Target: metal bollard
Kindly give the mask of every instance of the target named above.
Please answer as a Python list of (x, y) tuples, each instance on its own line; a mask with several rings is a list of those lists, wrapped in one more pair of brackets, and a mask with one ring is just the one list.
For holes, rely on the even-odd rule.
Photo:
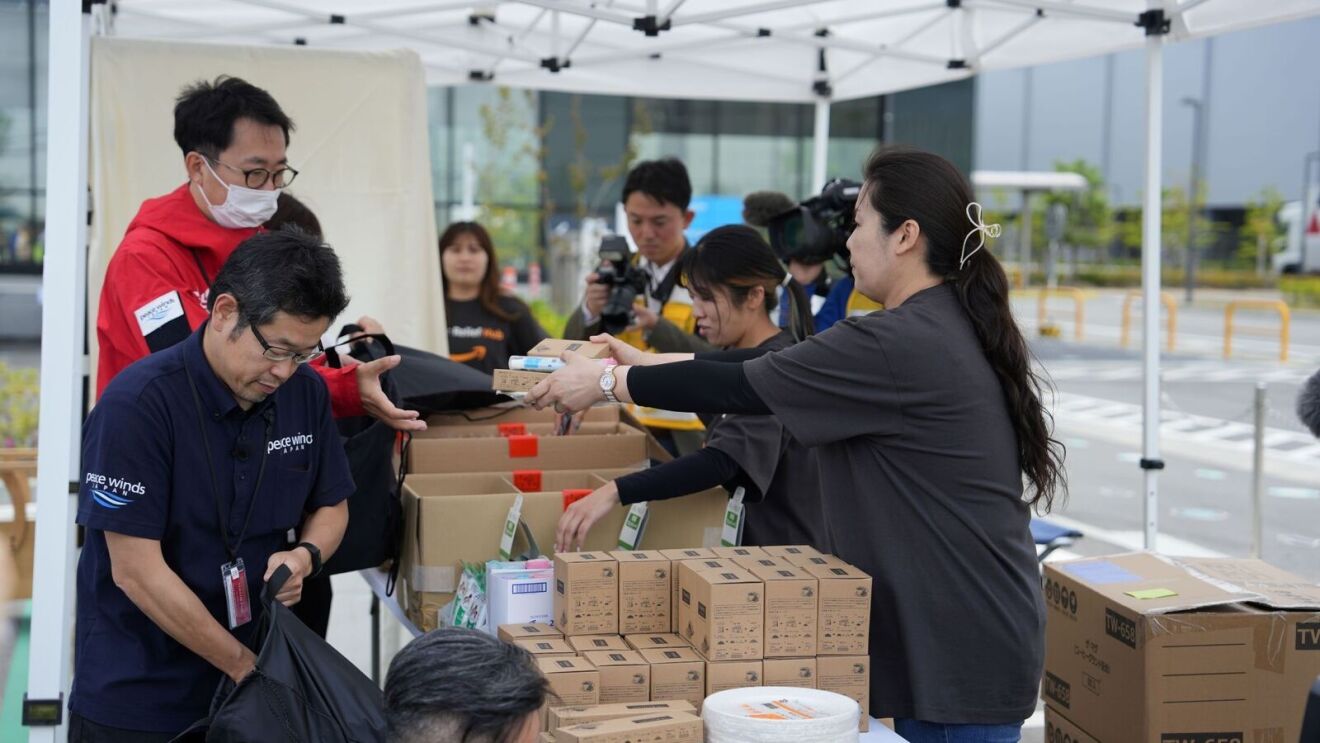
[(1266, 409), (1266, 382), (1257, 382), (1254, 393), (1253, 465), (1252, 474), (1252, 527), (1253, 531), (1251, 557), (1260, 559), (1263, 547), (1263, 505), (1264, 483), (1264, 444)]

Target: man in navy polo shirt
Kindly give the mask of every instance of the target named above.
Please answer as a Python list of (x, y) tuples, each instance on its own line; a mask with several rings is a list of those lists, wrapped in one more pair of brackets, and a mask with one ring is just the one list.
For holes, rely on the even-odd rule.
[[(295, 229), (251, 236), (233, 252), (216, 277), (209, 299), (210, 318), (184, 342), (131, 364), (109, 384), (83, 427), (83, 476), (77, 522), (88, 529), (78, 568), (75, 672), (70, 703), (70, 741), (165, 741), (208, 713), (210, 700), (223, 674), (238, 682), (254, 669), (255, 655), (248, 646), (260, 608), (257, 600), (264, 582), (281, 563), (294, 574), (278, 598), (287, 605), (299, 600), (303, 579), (318, 572), (340, 543), (348, 518), (346, 500), (354, 488), (324, 385), (304, 363), (321, 354), (320, 338), (347, 303), (339, 262), (330, 247)], [(302, 523), (295, 547), (288, 536)]]

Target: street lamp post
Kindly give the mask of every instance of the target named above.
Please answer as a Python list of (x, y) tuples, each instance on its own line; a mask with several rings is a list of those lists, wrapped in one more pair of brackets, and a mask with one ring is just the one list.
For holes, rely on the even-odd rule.
[(1204, 113), (1202, 100), (1186, 97), (1181, 102), (1192, 109), (1193, 121), (1192, 153), (1187, 201), (1188, 212), (1185, 263), (1185, 303), (1189, 305), (1193, 302), (1194, 296), (1196, 261), (1196, 247), (1195, 243), (1197, 210), (1196, 197), (1200, 179), (1203, 137)]

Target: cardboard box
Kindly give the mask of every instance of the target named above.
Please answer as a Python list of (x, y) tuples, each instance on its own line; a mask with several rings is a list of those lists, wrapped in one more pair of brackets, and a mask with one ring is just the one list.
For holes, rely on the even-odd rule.
[(706, 661), (706, 697), (728, 689), (763, 686), (763, 661), (750, 661), (714, 662)]
[(565, 638), (575, 653), (580, 654), (591, 651), (621, 651), (634, 650), (626, 643), (624, 639), (617, 635), (578, 635)]
[(550, 730), (584, 723), (668, 712), (683, 712), (694, 714), (697, 708), (684, 700), (605, 704), (590, 706), (568, 706), (551, 708), (549, 715)]
[(806, 571), (786, 563), (779, 563), (772, 566), (756, 565), (747, 571), (765, 583), (765, 601), (764, 658), (795, 658), (813, 656), (817, 654), (817, 630), (819, 619), (818, 580)]
[(786, 658), (766, 659), (763, 663), (763, 681), (765, 686), (784, 686), (810, 688), (816, 688), (817, 680), (817, 658)]
[(547, 469), (595, 469), (639, 466), (648, 460), (648, 435), (630, 425), (620, 422), (605, 427), (603, 431), (562, 436), (529, 434), (502, 436), (469, 436), (447, 435), (448, 431), (436, 431), (412, 441), (409, 457), (409, 471), (414, 474), (433, 473), (501, 471), (532, 468)]
[[(592, 490), (613, 478), (634, 470), (624, 469), (555, 471), (533, 469), (519, 472), (409, 475), (402, 498), (405, 517), (400, 573), (402, 580), (401, 602), (412, 620), (423, 630), (435, 629), (435, 613), (451, 599), (458, 577), (458, 561), (479, 562), (497, 558), (503, 525), (516, 496), (523, 495), (522, 517), (544, 554), (552, 549), (558, 521), (564, 510), (564, 490)], [(706, 531), (719, 527), (728, 498), (721, 489), (653, 503), (645, 537), (648, 544), (666, 546), (699, 543)], [(587, 549), (614, 549), (628, 509), (618, 508), (600, 520), (592, 530), (586, 544)], [(537, 485), (545, 490), (520, 491), (517, 483)], [(521, 532), (515, 544), (518, 551), (525, 547)]]
[(625, 635), (624, 639), (630, 648), (639, 651), (653, 649), (687, 648), (691, 646), (678, 635), (673, 633), (656, 633), (658, 634), (632, 635)]
[(737, 561), (738, 558), (752, 559), (770, 557), (761, 547), (751, 546), (721, 547), (710, 548), (717, 558), (728, 559)]
[(769, 546), (761, 548), (770, 556), (787, 559), (794, 557), (818, 556), (823, 555), (817, 549), (808, 545), (789, 545), (785, 546)]
[(522, 638), (514, 640), (514, 644), (527, 650), (536, 658), (575, 657), (576, 653), (563, 638), (543, 637), (545, 638)]
[(782, 567), (795, 568), (795, 566), (783, 559), (766, 555), (765, 556), (724, 558), (730, 559), (738, 566), (744, 569), (750, 570), (755, 567)]
[(705, 660), (691, 648), (685, 647), (640, 650), (639, 654), (651, 667), (651, 700), (656, 701), (681, 699), (700, 707), (705, 695)]
[(688, 562), (680, 566), (680, 624), (683, 628), (682, 636), (710, 661), (759, 660), (764, 656), (764, 584), (751, 573), (736, 567), (700, 570), (690, 569)]
[(847, 655), (864, 654), (868, 652), (872, 583), (871, 577), (855, 567), (840, 562), (832, 565), (811, 565), (805, 568), (806, 572), (819, 580), (819, 620), (817, 628), (817, 655)]
[(622, 718), (558, 728), (555, 732), (557, 743), (701, 743), (704, 737), (704, 725), (701, 719), (692, 714), (683, 712), (661, 712), (629, 718)]
[(825, 567), (833, 565), (848, 564), (833, 555), (817, 554), (798, 554), (796, 555), (785, 555), (780, 558), (796, 566), (805, 568), (814, 566)]
[(605, 552), (558, 553), (554, 559), (555, 592), (554, 597), (554, 609), (557, 627), (567, 636), (589, 634), (618, 634), (618, 586), (617, 563)]
[(662, 633), (671, 630), (671, 608), (672, 594), (670, 574), (670, 561), (661, 555), (659, 551), (615, 551), (610, 553), (619, 564), (619, 630), (621, 634)]
[(501, 392), (526, 392), (530, 390), (537, 384), (547, 378), (549, 374), (545, 372), (519, 370), (495, 369), (492, 373), (492, 380), (491, 389)]
[(1043, 578), (1047, 611), (1045, 676), (1041, 690), (1045, 703), (1087, 735), (1099, 740), (1165, 743), (1172, 741), (1298, 741), (1307, 691), (1320, 673), (1320, 586), (1257, 560), (1172, 558), (1148, 553), (1135, 553), (1046, 565)]
[[(1052, 707), (1047, 705), (1045, 709), (1045, 743), (1052, 743), (1056, 741), (1062, 743), (1099, 743), (1099, 741), (1085, 732)], [(1248, 743), (1242, 739), (1241, 743)]]
[[(679, 584), (678, 579), (678, 566), (681, 561), (691, 559), (710, 559), (716, 557), (710, 548), (688, 548), (684, 549), (661, 549), (660, 554), (671, 561), (670, 571), (671, 581), (671, 626), (669, 632), (678, 633), (678, 618), (677, 613)], [(718, 543), (718, 533), (715, 540)]]
[(537, 344), (524, 355), (559, 358), (563, 353), (571, 351), (593, 359), (605, 359), (610, 357), (610, 352), (608, 344), (578, 340), (547, 338)]
[(643, 702), (650, 700), (650, 666), (636, 651), (625, 650), (621, 651), (593, 651), (584, 653), (583, 657), (600, 671), (601, 679), (600, 698), (602, 703)]
[(587, 706), (599, 704), (600, 672), (586, 660), (578, 657), (538, 658), (537, 664), (541, 671), (547, 678), (550, 690), (556, 694), (561, 704)]
[(866, 655), (817, 657), (817, 688), (850, 697), (859, 703), (861, 710), (859, 729), (864, 732), (869, 729), (870, 657)]
[(508, 624), (499, 626), (497, 630), (497, 637), (506, 642), (513, 642), (519, 639), (539, 639), (562, 638), (563, 634), (556, 628), (548, 624), (534, 623), (527, 623), (523, 624)]

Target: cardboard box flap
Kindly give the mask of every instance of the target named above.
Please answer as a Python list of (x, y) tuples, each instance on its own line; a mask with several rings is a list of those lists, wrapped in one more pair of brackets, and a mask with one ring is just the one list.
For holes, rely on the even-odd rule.
[(1189, 572), (1202, 580), (1239, 593), (1256, 594), (1261, 598), (1249, 599), (1248, 603), (1279, 610), (1320, 610), (1320, 586), (1260, 560), (1245, 559), (1176, 558), (1175, 562), (1184, 566)]
[(655, 665), (684, 662), (703, 662), (704, 660), (697, 652), (689, 647), (674, 647), (670, 648), (653, 648), (637, 651), (647, 663)]
[(597, 670), (594, 666), (584, 658), (573, 656), (575, 657), (549, 658), (536, 659), (537, 665), (543, 674), (578, 672)]
[(741, 568), (731, 567), (712, 570), (702, 571), (701, 574), (704, 580), (713, 585), (725, 585), (747, 583), (761, 583), (761, 581), (749, 572)]
[(616, 650), (612, 651), (589, 651), (584, 653), (582, 657), (597, 668), (624, 666), (646, 665), (646, 662), (638, 652), (630, 650)]
[(1261, 600), (1263, 596), (1226, 581), (1207, 579), (1208, 575), (1191, 570), (1179, 561), (1155, 553), (1139, 552), (1063, 562), (1045, 566), (1047, 571), (1056, 570), (1071, 579), (1080, 582), (1107, 599), (1140, 615), (1166, 614)]

